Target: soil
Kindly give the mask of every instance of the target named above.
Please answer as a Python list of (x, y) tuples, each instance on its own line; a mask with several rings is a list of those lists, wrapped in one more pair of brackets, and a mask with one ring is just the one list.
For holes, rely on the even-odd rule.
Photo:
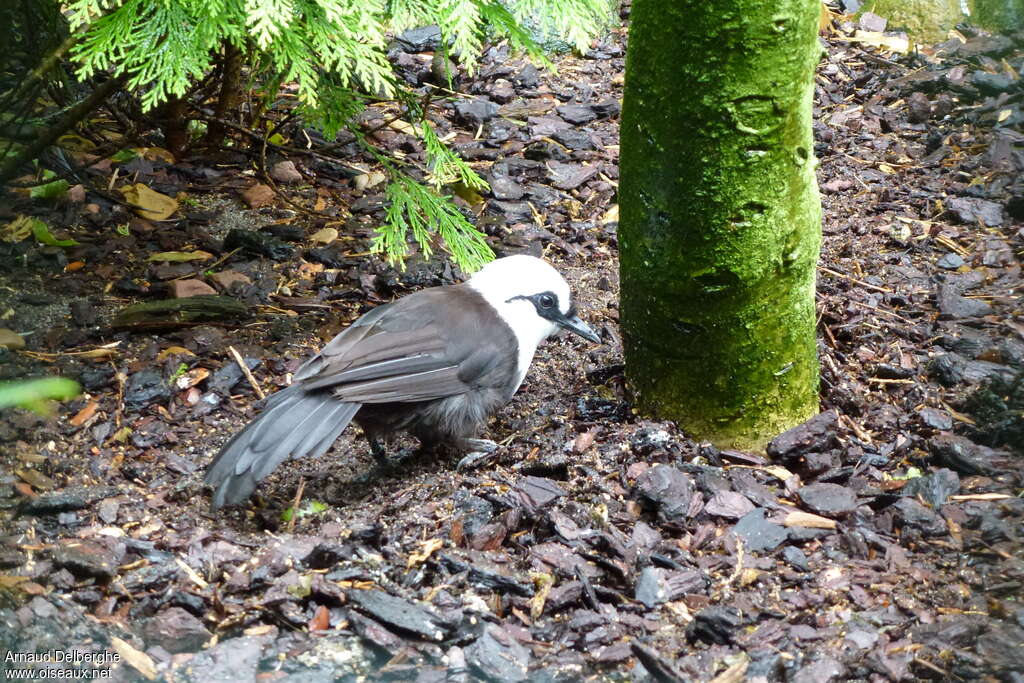
[[(601, 332), (603, 346), (560, 336), (541, 348), (523, 387), (485, 430), (501, 446), (494, 461), (468, 472), (455, 471), (458, 453), (421, 453), (410, 439), (391, 445), (392, 467), (378, 469), (357, 429), (349, 429), (323, 459), (284, 463), (246, 504), (212, 513), (202, 471), (221, 445), (259, 410), (258, 393), (284, 387), (299, 363), (361, 313), (410, 291), (462, 279), (443, 258), (414, 255), (403, 272), (366, 253), (382, 204), (383, 184), (361, 188), (323, 158), (293, 154), (275, 193), (254, 190), (252, 149), (173, 162), (152, 151), (116, 166), (121, 176), (183, 201), (169, 221), (141, 219), (100, 191), (51, 206), (13, 195), (3, 218), (34, 214), (81, 243), (74, 248), (43, 247), (30, 241), (1, 244), (0, 325), (25, 336), (25, 349), (0, 355), (2, 378), (60, 374), (79, 379), (85, 393), (47, 415), (9, 410), (0, 423), (0, 499), (5, 529), (0, 550), (0, 641), (11, 652), (78, 651), (77, 669), (108, 668), (114, 680), (636, 680), (641, 681), (1024, 680), (1024, 497), (1024, 333), (1019, 296), (1024, 228), (1023, 38), (971, 32), (908, 56), (877, 53), (849, 39), (857, 27), (840, 17), (822, 35), (827, 51), (817, 74), (815, 126), (825, 220), (818, 291), (823, 413), (773, 441), (766, 454), (722, 451), (630, 409), (618, 332), (616, 236), (617, 130), (624, 61), (624, 28), (583, 56), (559, 56), (557, 74), (539, 72), (499, 44), (486, 51), (480, 71), (431, 103), (431, 122), (493, 185), (483, 204), (465, 204), (500, 255), (527, 250), (555, 263), (572, 286), (581, 315)], [(214, 291), (246, 304), (244, 317), (184, 323), (173, 317), (125, 324), (123, 308), (185, 292)], [(361, 122), (381, 146), (423, 159), (415, 140), (387, 122), (396, 110), (374, 106)], [(391, 54), (410, 83), (429, 82), (432, 52), (412, 39)], [(153, 253), (207, 251), (206, 261), (167, 263)], [(110, 163), (89, 170), (90, 186), (107, 187)], [(68, 662), (6, 662), (3, 666), (67, 669)], [(311, 238), (325, 227), (342, 233), (328, 245)], [(253, 382), (243, 375), (231, 349), (252, 369)]]

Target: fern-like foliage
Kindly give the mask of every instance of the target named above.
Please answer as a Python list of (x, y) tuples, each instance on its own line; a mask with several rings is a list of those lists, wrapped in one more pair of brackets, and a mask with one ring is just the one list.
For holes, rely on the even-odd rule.
[(441, 237), (455, 261), (467, 271), (479, 267), (490, 254), (481, 236), (446, 198), (441, 189), (452, 182), (483, 190), (485, 181), (444, 145), (413, 103), (415, 99), (394, 72), (385, 54), (389, 35), (413, 26), (438, 25), (444, 46), (471, 72), (488, 37), (506, 38), (512, 46), (549, 66), (537, 41), (523, 25), (535, 26), (551, 35), (561, 35), (582, 51), (607, 24), (617, 0), (316, 0), (69, 0), (63, 5), (73, 28), (82, 29), (83, 37), (74, 51), (82, 78), (103, 70), (129, 76), (129, 87), (139, 90), (143, 106), (149, 109), (173, 97), (182, 97), (211, 72), (222, 45), (229, 42), (251, 56), (254, 72), (272, 93), (277, 83), (294, 82), (303, 118), (332, 137), (344, 127), (359, 135), (355, 123), (366, 97), (396, 99), (405, 103), (426, 151), (426, 185), (396, 171), (386, 194), (392, 202), (387, 221), (374, 244), (393, 260), (407, 253), (404, 240), (409, 232), (425, 251), (430, 250), (432, 232)]
[(472, 225), (452, 202), (451, 198), (440, 194), (434, 189), (418, 182), (404, 173), (397, 172), (385, 192), (389, 202), (385, 222), (378, 231), (371, 246), (372, 252), (385, 254), (392, 263), (400, 263), (410, 250), (406, 236), (410, 233), (426, 258), (433, 253), (433, 238), (435, 232), (447, 247), (454, 262), (466, 272), (471, 272), (493, 258), (493, 253), (481, 233)]

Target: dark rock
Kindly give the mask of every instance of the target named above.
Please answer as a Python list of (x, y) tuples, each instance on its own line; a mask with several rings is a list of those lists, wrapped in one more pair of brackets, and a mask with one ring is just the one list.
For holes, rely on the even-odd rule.
[(719, 491), (713, 495), (705, 505), (705, 513), (729, 519), (738, 519), (743, 517), (754, 509), (754, 505), (742, 494), (732, 491)]
[(527, 63), (514, 78), (514, 82), (525, 88), (533, 88), (540, 84), (540, 72), (534, 64)]
[(72, 487), (42, 494), (34, 498), (26, 500), (20, 507), (20, 511), (24, 514), (38, 515), (53, 514), (84, 509), (90, 506), (97, 501), (117, 495), (121, 492), (116, 487), (99, 486), (95, 487)]
[(141, 628), (141, 635), (149, 646), (160, 646), (172, 653), (193, 652), (197, 651), (213, 636), (204, 626), (200, 620), (184, 609), (177, 607), (170, 607), (159, 612), (152, 617), (144, 621)]
[(1011, 680), (1020, 681), (1024, 672), (1024, 628), (1008, 623), (993, 622), (992, 629), (977, 640), (977, 653), (984, 659), (994, 672), (1016, 673), (1016, 677), (1006, 676), (998, 676), (1002, 680)]
[(929, 449), (935, 463), (949, 468), (961, 474), (970, 475), (979, 475), (989, 474), (994, 471), (992, 460), (995, 452), (987, 447), (976, 444), (966, 437), (945, 433), (936, 436), (929, 443)]
[(525, 508), (533, 510), (542, 508), (548, 505), (558, 498), (566, 495), (564, 490), (554, 481), (546, 478), (531, 476), (525, 476), (516, 482), (513, 491)]
[(420, 636), (432, 641), (443, 641), (450, 631), (450, 626), (438, 615), (422, 606), (404, 599), (390, 595), (378, 590), (368, 590), (352, 589), (346, 592), (349, 599), (358, 609), (377, 620), (402, 631)]
[(749, 619), (745, 618), (741, 611), (735, 607), (723, 606), (715, 606), (703, 609), (696, 613), (693, 620), (687, 628), (687, 638), (692, 641), (702, 641), (712, 644), (727, 645), (733, 643), (743, 627), (750, 623)]
[(997, 95), (1008, 91), (1014, 86), (1015, 82), (1012, 78), (1004, 74), (997, 74), (979, 70), (972, 72), (968, 81), (984, 95)]
[(946, 386), (954, 386), (963, 382), (978, 383), (989, 381), (1012, 382), (1015, 375), (1013, 369), (1005, 365), (981, 360), (969, 360), (956, 353), (947, 353), (935, 357), (928, 363), (928, 370), (931, 376)]
[(999, 226), (1003, 224), (1002, 208), (998, 203), (980, 198), (968, 197), (955, 197), (949, 199), (946, 205), (952, 216), (963, 223), (974, 224), (980, 222), (989, 227)]
[(532, 586), (517, 581), (515, 577), (502, 573), (493, 563), (489, 563), (480, 556), (475, 556), (472, 563), (459, 559), (452, 553), (446, 553), (441, 556), (441, 562), (445, 568), (454, 573), (468, 572), (467, 580), (473, 584), (503, 594), (513, 594), (525, 597), (532, 597), (535, 591)]
[(925, 94), (919, 91), (915, 91), (907, 99), (908, 116), (907, 117), (908, 121), (912, 123), (924, 123), (931, 117), (931, 103)]
[(839, 517), (847, 515), (856, 509), (856, 497), (853, 491), (840, 485), (829, 483), (816, 483), (799, 488), (796, 493), (803, 505), (815, 513), (828, 517)]
[(440, 28), (435, 25), (428, 26), (410, 29), (403, 32), (395, 37), (395, 41), (405, 52), (416, 53), (434, 50), (441, 46), (442, 36)]
[(125, 385), (124, 402), (128, 408), (137, 410), (153, 402), (165, 403), (170, 400), (172, 394), (169, 386), (159, 371), (155, 369), (145, 369), (131, 375)]
[[(242, 380), (244, 376), (240, 367), (235, 361), (231, 360), (226, 362), (211, 376), (207, 382), (207, 388), (210, 390), (226, 396), (231, 394), (231, 390)], [(243, 360), (250, 371), (260, 366), (262, 362), (260, 359), (248, 358), (244, 358)]]
[(488, 501), (461, 489), (454, 494), (455, 510), (455, 517), (462, 520), (464, 533), (468, 536), (473, 536), (484, 526), (490, 522), (494, 514), (494, 506)]
[(511, 682), (527, 680), (531, 656), (529, 651), (507, 630), (496, 624), (488, 624), (480, 638), (464, 649), (466, 661), (470, 668), (486, 680)]
[(592, 107), (588, 105), (571, 104), (557, 107), (556, 110), (559, 115), (563, 119), (571, 124), (578, 125), (587, 123), (597, 118), (597, 114)]
[(913, 498), (902, 497), (892, 506), (897, 512), (897, 518), (904, 527), (910, 527), (920, 530), (924, 536), (939, 536), (947, 534), (947, 526), (945, 520), (934, 511), (926, 507)]
[(810, 566), (807, 558), (803, 551), (794, 546), (788, 546), (783, 549), (782, 554), (784, 560), (791, 566), (799, 571), (806, 572), (810, 572)]
[(264, 644), (264, 637), (243, 636), (222, 641), (210, 649), (198, 653), (183, 669), (187, 680), (197, 683), (230, 683), (242, 680), (255, 680)]
[(938, 508), (947, 502), (949, 496), (957, 493), (960, 488), (960, 480), (955, 471), (943, 468), (924, 476), (911, 479), (901, 490), (901, 494), (909, 496), (919, 496), (934, 508)]
[(525, 193), (524, 188), (518, 183), (509, 177), (499, 175), (490, 177), (491, 194), (497, 199), (502, 200), (517, 200), (523, 197)]
[(994, 311), (989, 304), (983, 301), (968, 298), (961, 295), (958, 286), (951, 284), (945, 283), (939, 285), (936, 297), (941, 316), (947, 319), (957, 319), (979, 317), (990, 314)]
[(455, 111), (459, 119), (465, 123), (475, 126), (478, 126), (492, 119), (499, 114), (500, 105), (486, 98), (480, 97), (465, 100), (459, 100), (455, 105)]
[(307, 566), (313, 569), (329, 569), (346, 560), (352, 559), (355, 554), (354, 549), (349, 545), (328, 541), (322, 541), (316, 545), (310, 553), (303, 559), (303, 563)]
[(264, 232), (234, 228), (226, 236), (223, 243), (223, 250), (230, 251), (237, 249), (243, 252), (258, 256), (264, 256), (273, 260), (283, 260), (291, 257), (294, 252), (294, 248), (273, 236)]
[(786, 431), (773, 439), (767, 447), (767, 453), (771, 459), (786, 461), (793, 460), (806, 453), (814, 451), (819, 452), (827, 450), (835, 445), (838, 422), (838, 415), (835, 410), (829, 410), (815, 416), (803, 423)]
[(599, 162), (588, 165), (582, 165), (557, 162), (550, 162), (548, 165), (549, 177), (554, 187), (564, 190), (571, 190), (577, 188), (598, 174), (603, 167)]
[(659, 464), (645, 471), (636, 481), (636, 491), (641, 498), (656, 507), (659, 518), (669, 522), (685, 520), (691, 516), (696, 492), (692, 478), (675, 468), (667, 465)]
[(952, 429), (953, 425), (951, 416), (945, 411), (928, 407), (919, 410), (918, 414), (924, 424), (927, 426), (940, 431), (948, 431)]
[(569, 129), (557, 131), (550, 136), (555, 140), (571, 150), (577, 151), (594, 149), (595, 146), (591, 137), (590, 133), (584, 130), (569, 128)]
[(619, 101), (615, 99), (606, 99), (598, 103), (591, 105), (591, 109), (600, 117), (604, 118), (617, 116), (621, 111), (621, 105)]
[(940, 257), (936, 262), (936, 265), (940, 268), (948, 270), (956, 270), (965, 264), (964, 259), (958, 254), (953, 252), (949, 252)]
[(828, 656), (821, 656), (804, 664), (791, 678), (792, 683), (828, 683), (834, 680), (838, 680), (847, 670), (840, 661)]
[(61, 539), (60, 543), (53, 549), (53, 560), (55, 565), (66, 569), (76, 576), (92, 578), (102, 581), (109, 581), (117, 575), (118, 566), (124, 554), (124, 546), (113, 548), (96, 541), (81, 539)]
[(668, 592), (665, 583), (665, 574), (666, 570), (649, 566), (642, 570), (637, 580), (634, 595), (635, 599), (644, 604), (648, 609), (652, 609), (658, 605), (668, 601)]
[(95, 325), (98, 319), (98, 314), (95, 308), (89, 300), (85, 299), (76, 299), (69, 302), (69, 307), (72, 320), (79, 326), (84, 327)]
[(787, 532), (785, 528), (766, 519), (764, 508), (756, 508), (743, 517), (732, 529), (733, 533), (743, 540), (747, 550), (751, 552), (770, 552), (783, 543), (787, 538)]

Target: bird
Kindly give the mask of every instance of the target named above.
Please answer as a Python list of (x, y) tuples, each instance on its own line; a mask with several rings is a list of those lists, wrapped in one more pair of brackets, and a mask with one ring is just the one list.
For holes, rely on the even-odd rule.
[(537, 257), (521, 254), (492, 260), (462, 284), (433, 287), (415, 292), (367, 312), (334, 338), (294, 373), (292, 384), (267, 398), (263, 411), (224, 444), (207, 469), (204, 481), (213, 487), (212, 509), (245, 501), (263, 479), (287, 459), (323, 456), (352, 421), (360, 426), (379, 465), (389, 463), (381, 441), (400, 431), (410, 433), (427, 446), (446, 444), (468, 454), (460, 464), (473, 462), (498, 448), (495, 442), (476, 438), (484, 423), (512, 398), (524, 380), (538, 345), (562, 329), (599, 344), (602, 340), (577, 314), (568, 283), (551, 264)]

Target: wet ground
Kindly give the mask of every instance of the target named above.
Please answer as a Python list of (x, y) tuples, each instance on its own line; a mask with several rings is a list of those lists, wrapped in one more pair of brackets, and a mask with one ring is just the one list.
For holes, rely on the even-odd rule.
[[(256, 392), (284, 387), (300, 362), (359, 314), (409, 291), (461, 279), (443, 260), (414, 258), (402, 274), (364, 253), (380, 212), (383, 185), (361, 187), (321, 158), (297, 155), (274, 172), (284, 197), (256, 189), (248, 152), (171, 163), (152, 152), (120, 165), (119, 173), (169, 196), (188, 194), (171, 221), (145, 221), (97, 195), (51, 208), (20, 201), (3, 218), (33, 211), (82, 243), (71, 249), (3, 244), (0, 326), (25, 335), (25, 349), (0, 356), (3, 378), (58, 372), (79, 379), (86, 392), (48, 417), (8, 412), (0, 424), (4, 534), (0, 548), (0, 642), (15, 653), (62, 649), (117, 654), (116, 680), (582, 680), (1019, 680), (1024, 674), (1022, 525), (1024, 474), (1024, 332), (1019, 301), (1024, 218), (1021, 39), (971, 34), (909, 57), (880, 55), (848, 39), (854, 27), (835, 23), (827, 33), (814, 107), (826, 237), (818, 276), (823, 414), (772, 442), (768, 455), (720, 451), (665, 424), (635, 417), (625, 391), (618, 329), (615, 195), (624, 45), (619, 31), (583, 57), (561, 57), (558, 75), (539, 72), (500, 46), (487, 51), (480, 72), (431, 104), (433, 124), (492, 184), (483, 204), (467, 205), (497, 251), (542, 253), (564, 273), (604, 346), (561, 337), (543, 346), (520, 392), (486, 429), (502, 446), (496, 461), (472, 472), (455, 472), (456, 454), (418, 452), (412, 440), (392, 445), (398, 467), (377, 472), (365, 441), (351, 428), (323, 460), (287, 463), (265, 481), (249, 504), (212, 513), (201, 473), (220, 445), (258, 410)], [(139, 322), (119, 315), (127, 305), (208, 290), (246, 304), (235, 320)], [(363, 120), (381, 146), (415, 156), (423, 152), (381, 106)], [(412, 84), (429, 80), (432, 46), (413, 40), (397, 46), (392, 56)], [(206, 261), (166, 262), (153, 253), (207, 251)], [(231, 349), (253, 370), (246, 379)], [(111, 165), (93, 171), (105, 185)], [(337, 228), (339, 239), (312, 238)]]

